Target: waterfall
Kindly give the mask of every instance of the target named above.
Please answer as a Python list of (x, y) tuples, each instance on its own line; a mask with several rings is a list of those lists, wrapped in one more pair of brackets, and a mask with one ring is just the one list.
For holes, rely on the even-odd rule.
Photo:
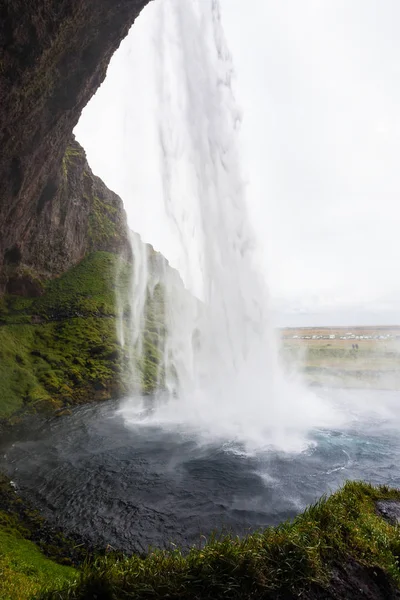
[(117, 335), (121, 345), (126, 353), (126, 363), (129, 389), (136, 395), (141, 395), (143, 388), (141, 363), (143, 355), (144, 336), (146, 321), (146, 310), (148, 298), (148, 290), (150, 282), (149, 271), (148, 248), (137, 234), (128, 232), (132, 257), (132, 265), (121, 256), (116, 275), (116, 284), (118, 292), (116, 296), (117, 300)]
[[(232, 87), (233, 75), (232, 59), (225, 40), (218, 0), (160, 0), (152, 6), (152, 74), (157, 100), (153, 124), (158, 142), (156, 161), (160, 195), (165, 207), (166, 219), (180, 245), (181, 271), (192, 295), (185, 290), (177, 273), (165, 265), (162, 272), (163, 304), (166, 331), (162, 341), (162, 385), (153, 399), (151, 411), (145, 410), (146, 402), (136, 397), (126, 402), (122, 410), (128, 422), (155, 424), (195, 432), (206, 439), (232, 442), (250, 449), (273, 446), (288, 449), (303, 448), (309, 428), (323, 426), (332, 419), (332, 410), (296, 380), (287, 380), (280, 365), (277, 341), (270, 320), (270, 304), (266, 286), (255, 265), (254, 254), (257, 244), (249, 219), (245, 185), (241, 170), (240, 141), (239, 133), (241, 118)], [(146, 257), (136, 248), (134, 252), (136, 265), (131, 292), (131, 335), (137, 354), (144, 322), (145, 301), (148, 294), (149, 271)]]

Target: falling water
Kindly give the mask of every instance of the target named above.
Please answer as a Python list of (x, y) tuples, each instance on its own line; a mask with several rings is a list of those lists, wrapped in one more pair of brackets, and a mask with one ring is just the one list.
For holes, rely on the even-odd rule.
[(139, 394), (142, 390), (141, 366), (140, 362), (143, 355), (143, 333), (145, 329), (147, 297), (150, 282), (149, 275), (148, 247), (142, 241), (139, 235), (129, 232), (129, 236), (132, 258), (132, 263), (120, 257), (116, 278), (118, 292), (117, 296), (117, 313), (119, 317), (117, 324), (117, 334), (121, 344), (126, 353), (126, 361), (129, 378), (128, 385), (132, 392)]
[[(160, 186), (167, 219), (180, 243), (187, 283), (198, 299), (189, 296), (171, 269), (164, 269), (166, 337), (163, 343), (164, 381), (168, 394), (160, 394), (150, 414), (136, 398), (128, 402), (123, 409), (128, 420), (149, 422), (193, 430), (209, 439), (220, 439), (254, 448), (277, 446), (292, 449), (303, 447), (309, 428), (322, 426), (332, 419), (332, 410), (297, 382), (285, 380), (278, 358), (278, 349), (270, 318), (268, 293), (254, 263), (256, 240), (249, 220), (239, 147), (239, 132), (241, 117), (232, 88), (233, 73), (232, 60), (225, 41), (218, 0), (163, 0), (153, 6), (153, 34), (158, 43), (153, 45), (153, 74), (158, 105), (156, 109)], [(135, 275), (131, 299), (136, 330), (142, 328), (145, 286), (139, 286)], [(136, 271), (147, 274), (148, 270), (139, 264)]]

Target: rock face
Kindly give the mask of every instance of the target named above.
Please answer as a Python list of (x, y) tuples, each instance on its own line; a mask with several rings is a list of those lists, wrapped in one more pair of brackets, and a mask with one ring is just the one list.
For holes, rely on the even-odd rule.
[(379, 514), (384, 518), (392, 525), (396, 526), (400, 525), (400, 502), (395, 500), (386, 500), (384, 501), (380, 501), (376, 503), (376, 507)]
[[(0, 294), (10, 286), (14, 292), (35, 294), (34, 278), (12, 277), (9, 273), (28, 269), (51, 276), (59, 273), (82, 257), (88, 241), (83, 238), (91, 207), (81, 205), (75, 194), (80, 172), (70, 173), (65, 162), (73, 162), (73, 152), (68, 155), (67, 147), (71, 142), (71, 134), (83, 109), (104, 78), (109, 60), (142, 8), (147, 4), (148, 0), (38, 0), (34, 3), (23, 0), (0, 0)], [(101, 182), (92, 176), (90, 181), (99, 189), (95, 197), (102, 201)], [(91, 239), (91, 243), (105, 243)]]
[(29, 221), (23, 241), (17, 237), (12, 245), (6, 248), (2, 272), (2, 289), (8, 294), (34, 296), (41, 294), (43, 280), (62, 273), (83, 259), (88, 252), (99, 251), (114, 252), (126, 257), (130, 255), (130, 245), (128, 240), (126, 216), (121, 199), (114, 193), (110, 191), (98, 177), (94, 176), (87, 162), (85, 152), (75, 139), (71, 138), (64, 155), (59, 171), (53, 179), (54, 187), (51, 198), (45, 203), (38, 214)]

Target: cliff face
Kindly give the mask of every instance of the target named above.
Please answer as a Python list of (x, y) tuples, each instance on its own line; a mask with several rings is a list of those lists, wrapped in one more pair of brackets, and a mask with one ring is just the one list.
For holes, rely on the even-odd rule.
[[(0, 0), (0, 294), (10, 286), (19, 293), (28, 292), (35, 293), (35, 287), (27, 278), (25, 284), (12, 283), (17, 271), (28, 269), (51, 276), (61, 272), (80, 259), (89, 245), (103, 242), (85, 239), (87, 222), (96, 218), (92, 208), (79, 203), (74, 193), (80, 183), (79, 167), (74, 159), (76, 147), (73, 141), (69, 155), (67, 147), (71, 142), (71, 134), (83, 109), (104, 78), (109, 60), (142, 8), (147, 4), (148, 0), (38, 0), (34, 3), (23, 0)], [(102, 202), (102, 184), (93, 176), (84, 184), (97, 186), (96, 198)], [(67, 172), (71, 163), (75, 173)]]
[(10, 294), (35, 296), (41, 293), (43, 280), (62, 273), (81, 260), (87, 253), (99, 250), (118, 253), (128, 258), (130, 251), (127, 230), (126, 216), (121, 199), (107, 188), (101, 180), (93, 174), (87, 162), (85, 152), (74, 138), (70, 138), (57, 176), (54, 180), (55, 185), (52, 197), (44, 205), (37, 216), (31, 219), (25, 233), (23, 243), (17, 239), (14, 244), (6, 249), (2, 273), (3, 290)]

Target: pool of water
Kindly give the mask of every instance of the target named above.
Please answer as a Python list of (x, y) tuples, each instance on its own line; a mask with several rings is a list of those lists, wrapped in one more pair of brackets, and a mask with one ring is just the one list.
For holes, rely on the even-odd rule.
[(249, 454), (232, 442), (205, 442), (184, 430), (139, 423), (128, 423), (116, 402), (79, 408), (69, 417), (51, 420), (37, 433), (10, 446), (1, 458), (0, 468), (7, 471), (24, 497), (30, 500), (52, 522), (84, 535), (91, 541), (127, 551), (146, 551), (151, 547), (168, 547), (172, 542), (184, 546), (202, 542), (215, 531), (229, 531), (241, 535), (294, 516), (325, 493), (333, 492), (348, 479), (358, 479), (400, 487), (400, 438), (399, 433), (400, 395), (396, 392), (369, 391), (337, 392), (328, 392), (343, 402), (349, 415), (348, 424), (339, 430), (329, 429), (309, 431), (307, 444), (302, 452), (290, 453), (274, 450), (265, 450)]

